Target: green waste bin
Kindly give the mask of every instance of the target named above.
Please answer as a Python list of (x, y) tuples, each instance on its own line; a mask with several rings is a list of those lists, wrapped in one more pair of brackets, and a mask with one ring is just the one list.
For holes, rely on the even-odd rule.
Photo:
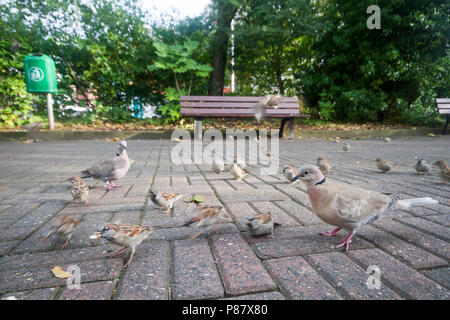
[(32, 54), (24, 57), (25, 77), (26, 86), (28, 92), (39, 93), (49, 93), (56, 94), (57, 92), (56, 71), (55, 64), (52, 58), (44, 54)]

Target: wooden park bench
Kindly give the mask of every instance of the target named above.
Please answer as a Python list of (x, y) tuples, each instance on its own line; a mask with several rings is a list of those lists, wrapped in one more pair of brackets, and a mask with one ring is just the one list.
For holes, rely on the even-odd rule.
[(438, 110), (440, 115), (444, 115), (446, 118), (446, 120), (442, 134), (445, 134), (449, 123), (450, 117), (450, 98), (438, 98), (436, 99)]
[[(237, 96), (181, 96), (180, 111), (182, 116), (190, 117), (194, 117), (195, 121), (195, 125), (194, 134), (196, 139), (202, 139), (202, 119), (208, 117), (222, 117), (254, 118), (254, 109), (256, 104), (265, 97)], [(281, 124), (279, 133), (279, 137), (282, 137), (285, 124), (289, 121), (290, 138), (294, 138), (294, 118), (307, 118), (311, 115), (300, 114), (298, 101), (298, 97), (283, 97), (276, 106), (267, 108), (266, 118), (281, 118)]]

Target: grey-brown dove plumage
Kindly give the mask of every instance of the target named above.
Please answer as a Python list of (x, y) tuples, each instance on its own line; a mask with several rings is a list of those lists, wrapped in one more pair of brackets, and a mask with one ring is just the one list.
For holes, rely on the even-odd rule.
[(327, 181), (321, 171), (316, 166), (310, 165), (299, 168), (299, 174), (292, 180), (301, 179), (306, 185), (308, 194), (313, 210), (322, 221), (338, 227), (331, 232), (324, 233), (325, 236), (332, 236), (342, 229), (346, 230), (349, 234), (346, 240), (337, 247), (345, 246), (347, 251), (351, 239), (354, 235), (357, 229), (378, 219), (387, 214), (397, 210), (405, 210), (411, 207), (436, 204), (439, 202), (429, 197), (422, 198), (404, 199), (400, 199), (377, 192), (354, 186)]
[(113, 181), (120, 179), (126, 175), (131, 165), (131, 162), (128, 156), (127, 149), (127, 145), (126, 141), (120, 141), (119, 146), (119, 150), (117, 156), (112, 159), (101, 162), (89, 169), (82, 171), (83, 176), (80, 178), (92, 178), (101, 180), (106, 182), (106, 186), (108, 190), (113, 190), (121, 186), (115, 185)]

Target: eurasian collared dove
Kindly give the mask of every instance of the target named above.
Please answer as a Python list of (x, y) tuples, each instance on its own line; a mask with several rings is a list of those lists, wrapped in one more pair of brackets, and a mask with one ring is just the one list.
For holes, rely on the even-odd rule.
[(282, 96), (278, 95), (274, 96), (275, 95), (269, 95), (257, 103), (254, 109), (254, 114), (257, 121), (260, 122), (266, 117), (266, 111), (267, 107), (276, 106), (279, 102), (281, 100)]
[(337, 227), (336, 229), (322, 235), (329, 236), (335, 235), (338, 231), (342, 229), (346, 230), (349, 234), (345, 241), (338, 245), (337, 247), (345, 246), (347, 251), (351, 239), (358, 228), (374, 221), (389, 213), (398, 210), (405, 210), (411, 207), (436, 204), (439, 202), (429, 197), (421, 198), (403, 199), (401, 200), (396, 197), (388, 196), (378, 192), (365, 189), (354, 186), (327, 181), (317, 166), (310, 165), (299, 168), (299, 174), (292, 180), (301, 179), (306, 185), (308, 194), (313, 210), (322, 221)]
[(92, 178), (101, 180), (106, 182), (106, 186), (108, 190), (113, 190), (121, 186), (115, 185), (113, 181), (120, 179), (126, 175), (130, 167), (131, 162), (128, 156), (127, 149), (127, 145), (126, 141), (120, 141), (118, 154), (115, 158), (101, 162), (89, 169), (82, 171), (83, 176), (80, 178)]
[(423, 173), (427, 174), (428, 173), (432, 170), (432, 166), (431, 165), (426, 163), (426, 162), (423, 158), (419, 158), (415, 166), (415, 171), (416, 169), (417, 173)]

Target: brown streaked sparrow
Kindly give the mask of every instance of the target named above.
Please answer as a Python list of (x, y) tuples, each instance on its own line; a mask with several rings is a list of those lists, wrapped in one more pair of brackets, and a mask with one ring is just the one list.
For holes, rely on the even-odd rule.
[(85, 203), (85, 204), (88, 202), (87, 197), (89, 193), (89, 186), (84, 183), (82, 179), (78, 176), (75, 176), (68, 179), (72, 184), (71, 191), (71, 193), (73, 200), (81, 201)]
[(380, 158), (377, 158), (375, 161), (378, 168), (383, 173), (387, 173), (393, 170), (398, 164), (391, 161)]
[(291, 180), (295, 177), (297, 173), (295, 169), (288, 165), (287, 165), (283, 167), (283, 171), (282, 169), (284, 175), (287, 179), (289, 184), (295, 183), (298, 181), (291, 182)]
[(124, 247), (109, 256), (113, 257), (119, 254), (126, 249), (131, 249), (131, 255), (126, 264), (125, 263), (125, 267), (131, 263), (133, 257), (136, 250), (136, 246), (142, 243), (150, 234), (152, 232), (157, 229), (160, 229), (160, 227), (155, 227), (149, 228), (149, 227), (126, 224), (119, 224), (109, 223), (104, 226), (104, 228), (93, 233), (89, 238), (94, 240), (102, 238), (106, 239), (107, 241)]
[(423, 158), (419, 158), (414, 168), (415, 168), (416, 172), (420, 174), (428, 174), (432, 170), (432, 166), (431, 165), (426, 163), (426, 162)]
[(219, 174), (224, 171), (225, 167), (223, 160), (216, 157), (217, 158), (214, 158), (212, 165), (212, 170), (217, 174)]
[(323, 157), (319, 157), (317, 160), (317, 165), (324, 175), (329, 174), (329, 171), (330, 173), (332, 167), (330, 162), (325, 158)]
[(243, 169), (236, 163), (236, 159), (235, 162), (229, 166), (229, 170), (235, 180), (240, 180), (244, 178), (248, 174), (248, 170), (247, 169)]
[(350, 144), (348, 142), (344, 142), (346, 143), (344, 144), (342, 149), (343, 149), (344, 152), (348, 152), (350, 149)]
[(61, 214), (56, 217), (59, 219), (59, 223), (51, 230), (41, 239), (41, 242), (47, 239), (53, 235), (56, 234), (59, 236), (66, 236), (66, 241), (61, 247), (61, 249), (64, 249), (68, 244), (76, 227), (79, 225), (80, 221), (68, 215), (62, 214)]
[(272, 217), (271, 213), (258, 213), (253, 216), (253, 217), (248, 219), (248, 221), (247, 225), (249, 229), (250, 234), (254, 236), (258, 236), (263, 235), (270, 234), (269, 237), (273, 237), (273, 230), (275, 225), (274, 220)]
[(446, 162), (442, 160), (439, 160), (435, 162), (434, 165), (438, 167), (439, 171), (439, 175), (444, 181), (444, 183), (446, 183), (450, 182), (450, 169), (447, 163), (448, 162)]
[(184, 226), (191, 226), (197, 228), (202, 227), (206, 227), (204, 230), (190, 237), (191, 241), (206, 231), (207, 227), (214, 226), (217, 231), (219, 224), (229, 222), (228, 220), (224, 219), (224, 215), (222, 209), (224, 208), (221, 206), (212, 206), (204, 204), (201, 204), (197, 206), (198, 213), (192, 217), (187, 219), (183, 225)]
[(168, 214), (173, 207), (174, 203), (180, 199), (185, 195), (181, 194), (181, 195), (174, 193), (164, 192), (156, 191), (158, 192), (150, 191), (149, 193), (151, 201), (161, 210), (165, 210), (163, 211)]

